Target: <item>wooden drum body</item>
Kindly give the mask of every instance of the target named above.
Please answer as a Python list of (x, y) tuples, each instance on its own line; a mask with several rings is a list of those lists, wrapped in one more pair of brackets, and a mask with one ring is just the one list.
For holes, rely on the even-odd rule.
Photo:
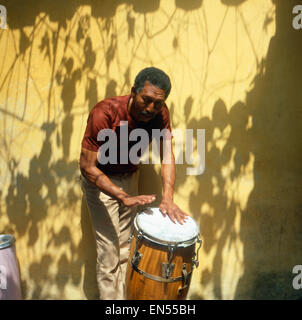
[[(168, 216), (164, 217), (158, 208), (150, 208), (138, 214), (134, 222), (134, 231), (132, 236), (130, 237), (131, 245), (126, 277), (126, 289), (127, 299), (132, 300), (182, 300), (186, 299), (194, 266), (198, 267), (198, 253), (201, 243), (199, 236), (199, 228), (193, 219), (189, 217), (183, 225), (173, 223)], [(200, 243), (197, 252), (195, 253), (196, 242)]]

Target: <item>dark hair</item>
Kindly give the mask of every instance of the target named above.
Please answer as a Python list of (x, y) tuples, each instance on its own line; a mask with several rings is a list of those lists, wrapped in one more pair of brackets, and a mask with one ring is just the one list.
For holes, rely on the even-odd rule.
[(140, 71), (135, 78), (134, 87), (137, 93), (138, 93), (142, 90), (144, 86), (146, 81), (148, 81), (153, 85), (165, 91), (165, 98), (167, 98), (170, 92), (171, 88), (171, 84), (169, 76), (166, 73), (159, 69), (154, 67), (149, 67)]

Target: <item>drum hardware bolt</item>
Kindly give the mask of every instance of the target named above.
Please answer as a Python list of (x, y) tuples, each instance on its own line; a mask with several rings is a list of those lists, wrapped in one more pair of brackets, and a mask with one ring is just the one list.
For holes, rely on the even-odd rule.
[(143, 238), (143, 235), (140, 230), (139, 233), (137, 236), (135, 250), (136, 253), (138, 249), (138, 244), (141, 239)]
[(198, 260), (194, 260), (194, 259), (193, 257), (192, 262), (196, 267), (197, 269), (199, 265), (199, 261)]
[(132, 240), (133, 238), (133, 235), (131, 235), (128, 239), (128, 243), (129, 245)]
[(171, 277), (173, 271), (175, 266), (175, 264), (165, 263), (163, 261), (162, 266), (162, 276), (167, 279)]
[(186, 269), (186, 265), (187, 264), (183, 263), (182, 272), (183, 280), (184, 284), (183, 287), (181, 287), (178, 291), (178, 295), (181, 295), (182, 294), (184, 289), (188, 287), (191, 273), (188, 274), (187, 270)]
[(143, 239), (143, 234), (140, 230), (137, 236), (137, 239), (136, 246), (140, 240)]
[(175, 251), (177, 245), (173, 246), (170, 243), (168, 246), (168, 263), (162, 263), (162, 273), (163, 277), (167, 279), (170, 278), (173, 271), (175, 265), (171, 263), (174, 255), (174, 251)]
[(168, 264), (170, 265), (172, 261), (175, 249), (176, 249), (177, 245), (173, 246), (170, 244), (168, 246)]
[(138, 266), (142, 258), (142, 254), (137, 251), (136, 250), (132, 258), (131, 263), (133, 265), (136, 267)]
[(198, 235), (197, 243), (198, 241), (199, 245), (199, 246), (195, 255), (196, 258), (197, 256), (197, 259), (192, 258), (192, 260), (193, 264), (197, 267), (195, 268), (198, 268), (199, 264), (198, 256), (200, 248), (201, 248), (202, 241)]
[(134, 254), (131, 261), (131, 264), (135, 266), (136, 267), (138, 266), (140, 261), (142, 257), (142, 253), (141, 255), (138, 251), (137, 252), (138, 246), (139, 241), (143, 238), (143, 235), (141, 231), (140, 231), (137, 237), (136, 242), (136, 246), (134, 252)]

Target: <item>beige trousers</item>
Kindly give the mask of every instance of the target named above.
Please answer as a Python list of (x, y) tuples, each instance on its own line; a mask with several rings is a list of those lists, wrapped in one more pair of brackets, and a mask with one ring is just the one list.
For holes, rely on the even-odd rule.
[[(92, 224), (95, 233), (97, 252), (97, 277), (100, 299), (105, 300), (121, 300), (125, 299), (125, 282), (127, 263), (129, 255), (130, 245), (128, 241), (132, 231), (133, 223), (136, 213), (136, 209), (126, 207), (113, 198), (102, 192), (92, 183), (81, 175), (81, 182), (82, 190), (86, 198)], [(119, 175), (112, 175), (108, 176), (113, 183), (130, 195), (138, 195), (138, 171), (134, 173), (127, 173)]]

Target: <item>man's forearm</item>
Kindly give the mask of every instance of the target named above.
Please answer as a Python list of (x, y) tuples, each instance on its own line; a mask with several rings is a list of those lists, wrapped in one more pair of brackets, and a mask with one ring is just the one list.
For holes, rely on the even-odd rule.
[(89, 167), (85, 168), (81, 168), (82, 175), (95, 185), (103, 192), (119, 200), (123, 199), (129, 195), (123, 191), (110, 180), (109, 177), (96, 167)]
[(175, 164), (173, 160), (171, 164), (162, 164), (161, 167), (161, 172), (163, 187), (163, 199), (172, 200), (173, 200), (174, 189), (175, 177)]
[(169, 200), (173, 201), (174, 186), (175, 180), (175, 159), (172, 146), (172, 141), (170, 140), (165, 140), (160, 143), (161, 164), (161, 173), (163, 188), (163, 200)]
[(175, 159), (172, 147), (172, 140), (164, 140), (161, 144), (161, 172), (163, 187), (163, 195), (162, 200), (159, 207), (161, 211), (165, 216), (167, 214), (175, 224), (177, 220), (182, 225), (188, 215), (182, 211), (174, 202), (173, 198), (175, 178), (176, 174)]

